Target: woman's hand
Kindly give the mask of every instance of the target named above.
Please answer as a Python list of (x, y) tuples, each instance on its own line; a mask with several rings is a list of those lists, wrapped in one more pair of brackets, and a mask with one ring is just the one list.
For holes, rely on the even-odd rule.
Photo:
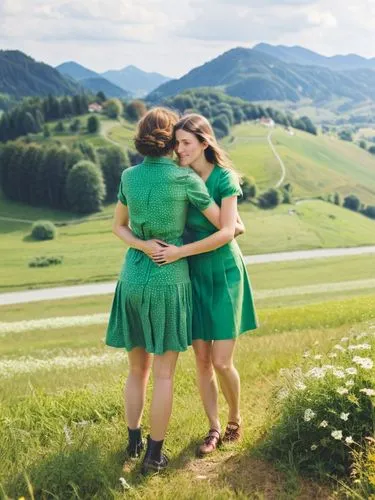
[(169, 264), (179, 260), (182, 256), (180, 247), (173, 245), (166, 245), (157, 251), (152, 255), (152, 259), (156, 264), (161, 265)]
[(152, 259), (153, 255), (165, 247), (167, 244), (161, 240), (155, 239), (150, 239), (152, 240), (147, 240), (142, 243), (142, 252), (144, 253)]

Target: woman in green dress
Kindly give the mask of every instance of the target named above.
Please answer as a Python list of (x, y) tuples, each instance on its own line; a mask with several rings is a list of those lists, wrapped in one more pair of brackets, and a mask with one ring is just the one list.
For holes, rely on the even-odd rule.
[[(128, 350), (129, 372), (124, 391), (125, 407), (129, 436), (128, 457), (138, 457), (143, 449), (140, 425), (143, 411), (147, 384), (152, 364), (154, 382), (150, 416), (150, 434), (147, 448), (142, 465), (142, 472), (159, 471), (167, 466), (167, 459), (161, 451), (172, 407), (173, 379), (178, 353), (187, 349), (192, 342), (192, 292), (187, 259), (181, 259), (168, 266), (158, 266), (150, 257), (166, 243), (181, 245), (189, 203), (218, 225), (220, 216), (220, 210), (209, 195), (204, 182), (192, 169), (181, 169), (171, 159), (173, 152), (173, 128), (178, 119), (177, 115), (163, 108), (155, 108), (147, 113), (139, 122), (135, 143), (137, 150), (146, 157), (142, 163), (123, 172), (119, 189), (114, 222), (114, 233), (129, 246), (116, 288), (106, 336), (106, 345)], [(211, 250), (218, 244), (211, 244)]]
[[(193, 345), (196, 357), (199, 389), (209, 424), (209, 433), (197, 450), (200, 456), (213, 452), (221, 442), (221, 428), (218, 416), (218, 393), (215, 371), (218, 376), (223, 393), (228, 405), (228, 423), (223, 437), (223, 441), (234, 441), (240, 438), (241, 432), (240, 399), (240, 380), (239, 375), (233, 363), (233, 356), (237, 337), (247, 331), (257, 328), (257, 321), (250, 283), (240, 249), (233, 238), (237, 217), (237, 198), (241, 193), (238, 177), (231, 167), (229, 160), (219, 146), (209, 123), (202, 115), (191, 114), (182, 118), (175, 127), (176, 152), (181, 166), (189, 166), (204, 180), (210, 194), (220, 208), (220, 232), (193, 206), (189, 207), (187, 223), (188, 243), (181, 247), (171, 245), (164, 247), (153, 253), (153, 259), (160, 264), (169, 264), (188, 256), (193, 293)], [(212, 251), (210, 244), (221, 232), (224, 238), (222, 246)]]

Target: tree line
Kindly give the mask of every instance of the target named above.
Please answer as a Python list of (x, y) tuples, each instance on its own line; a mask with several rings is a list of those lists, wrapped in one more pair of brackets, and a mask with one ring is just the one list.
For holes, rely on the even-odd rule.
[(38, 133), (42, 131), (44, 123), (49, 121), (67, 118), (67, 117), (78, 116), (87, 113), (89, 101), (88, 95), (80, 94), (71, 97), (67, 96), (60, 98), (50, 95), (46, 98), (35, 97), (26, 99), (17, 106), (10, 110), (3, 113), (0, 119), (0, 142), (6, 142), (31, 133)]
[(104, 147), (96, 150), (89, 144), (84, 142), (77, 142), (70, 150), (67, 146), (54, 145), (46, 147), (34, 143), (28, 144), (19, 141), (15, 142), (10, 141), (0, 148), (0, 181), (4, 195), (10, 199), (35, 206), (41, 206), (72, 211), (80, 213), (88, 213), (97, 211), (101, 209), (103, 202), (112, 202), (116, 200), (117, 191), (123, 170), (130, 165), (127, 154), (121, 149), (115, 146)]
[(229, 96), (223, 92), (208, 88), (188, 90), (171, 98), (165, 99), (162, 104), (172, 108), (176, 109), (181, 113), (188, 113), (193, 112), (201, 114), (207, 118), (211, 123), (218, 138), (221, 138), (230, 134), (230, 130), (233, 125), (249, 120), (255, 120), (263, 118), (270, 118), (276, 123), (288, 127), (292, 127), (312, 134), (317, 135), (317, 130), (309, 117), (305, 116), (296, 118), (288, 112), (284, 113), (272, 107), (265, 107), (237, 98)]

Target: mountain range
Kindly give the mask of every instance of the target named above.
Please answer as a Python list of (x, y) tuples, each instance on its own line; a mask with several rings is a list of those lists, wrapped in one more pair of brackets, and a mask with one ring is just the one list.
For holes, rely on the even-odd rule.
[(101, 90), (109, 97), (115, 96), (125, 98), (143, 96), (149, 91), (147, 98), (150, 102), (156, 102), (190, 88), (205, 87), (214, 87), (224, 91), (229, 95), (252, 101), (270, 101), (299, 102), (308, 98), (314, 106), (324, 106), (328, 102), (344, 101), (349, 107), (359, 103), (375, 103), (375, 58), (369, 59), (354, 55), (327, 57), (298, 46), (293, 47), (277, 46), (261, 43), (252, 48), (237, 47), (228, 51), (200, 66), (193, 69), (179, 79), (170, 80), (161, 74), (145, 72), (134, 66), (128, 66), (119, 70), (111, 70), (100, 74), (73, 61), (64, 63), (55, 68), (35, 60), (19, 51), (0, 51), (0, 92), (15, 97), (38, 95), (61, 95), (79, 93), (85, 88), (95, 93)]
[[(305, 98), (311, 99), (317, 106), (333, 99), (344, 98), (356, 103), (375, 99), (375, 71), (367, 68), (351, 68), (347, 70), (334, 70), (322, 65), (311, 65), (311, 51), (297, 50), (292, 51), (284, 50), (282, 56), (296, 59), (299, 54), (299, 63), (283, 61), (279, 58), (264, 51), (264, 45), (254, 49), (242, 48), (235, 48), (192, 70), (179, 79), (166, 82), (149, 94), (148, 99), (152, 102), (174, 95), (186, 89), (200, 87), (215, 87), (225, 91), (229, 95), (242, 98), (251, 101), (263, 101), (267, 100), (290, 101), (296, 102)], [(274, 52), (282, 51), (276, 47)], [(266, 46), (268, 51), (271, 52), (270, 46)], [(315, 55), (321, 57), (324, 61), (324, 56)]]
[(128, 97), (131, 95), (135, 97), (143, 97), (157, 87), (171, 78), (155, 73), (151, 73), (143, 71), (135, 66), (131, 65), (119, 70), (110, 70), (100, 74), (93, 71), (75, 62), (71, 61), (57, 66), (57, 70), (63, 75), (67, 75), (80, 83), (84, 87), (96, 92), (101, 90), (107, 95), (115, 97)]
[(337, 55), (329, 57), (321, 55), (308, 49), (298, 46), (289, 47), (281, 45), (275, 46), (265, 43), (261, 43), (254, 46), (252, 50), (257, 50), (277, 58), (282, 61), (289, 63), (327, 67), (332, 70), (375, 69), (375, 57), (368, 59), (355, 54), (343, 55)]

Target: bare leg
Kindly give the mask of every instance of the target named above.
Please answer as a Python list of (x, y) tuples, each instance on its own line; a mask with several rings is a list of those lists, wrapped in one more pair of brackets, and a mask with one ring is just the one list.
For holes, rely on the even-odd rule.
[(234, 366), (233, 361), (233, 357), (235, 345), (235, 339), (231, 340), (221, 340), (213, 342), (212, 353), (212, 361), (220, 382), (220, 385), (229, 408), (228, 417), (228, 421), (235, 422), (239, 424), (241, 423), (239, 404), (240, 400), (240, 378), (238, 372)]
[(168, 351), (162, 355), (154, 355), (153, 369), (154, 383), (150, 417), (151, 423), (150, 437), (155, 441), (161, 441), (164, 439), (172, 410), (173, 394), (173, 379), (179, 352)]
[(197, 380), (201, 398), (209, 423), (210, 429), (215, 429), (220, 432), (221, 428), (218, 416), (218, 389), (216, 377), (212, 363), (212, 342), (208, 342), (201, 340), (194, 340), (193, 345), (196, 358), (197, 372)]
[(152, 356), (142, 348), (136, 347), (128, 353), (129, 365), (129, 374), (125, 384), (124, 391), (125, 412), (128, 426), (131, 429), (136, 429), (140, 427), (145, 402), (146, 390), (150, 372)]

